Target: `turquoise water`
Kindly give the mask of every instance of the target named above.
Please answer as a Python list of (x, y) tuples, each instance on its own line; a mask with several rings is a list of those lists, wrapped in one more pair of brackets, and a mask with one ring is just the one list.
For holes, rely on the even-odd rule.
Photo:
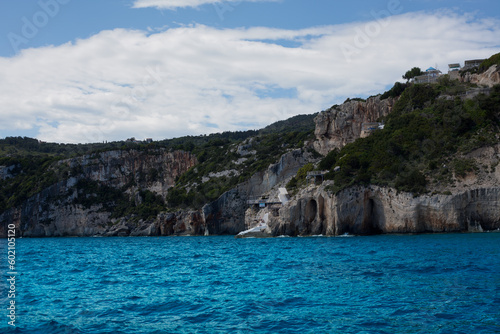
[[(1, 333), (496, 333), (500, 333), (500, 233), (476, 234), (406, 235), (342, 238), (307, 238), (237, 239), (229, 237), (155, 238), (74, 238), (18, 239), (16, 246), (17, 275), (16, 280), (16, 329), (7, 324), (7, 279), (2, 280), (0, 302), (3, 309), (0, 326)], [(6, 273), (6, 259), (2, 264), (2, 272)], [(6, 241), (1, 240), (4, 254)]]

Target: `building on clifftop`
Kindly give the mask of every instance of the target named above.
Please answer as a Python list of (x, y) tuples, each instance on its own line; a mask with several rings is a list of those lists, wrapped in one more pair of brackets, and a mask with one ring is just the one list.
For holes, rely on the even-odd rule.
[(476, 59), (474, 60), (466, 60), (462, 69), (463, 71), (479, 67), (480, 65), (485, 59)]
[(419, 83), (435, 83), (442, 74), (442, 72), (432, 67), (429, 67), (425, 72), (423, 75), (417, 76), (413, 79), (413, 82), (418, 84)]

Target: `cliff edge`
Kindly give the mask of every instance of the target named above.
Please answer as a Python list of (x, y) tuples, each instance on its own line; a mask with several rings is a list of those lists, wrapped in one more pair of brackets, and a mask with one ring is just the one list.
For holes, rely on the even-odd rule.
[(335, 194), (327, 190), (328, 184), (317, 187), (310, 187), (305, 189), (294, 199), (280, 208), (277, 214), (270, 214), (269, 225), (272, 235), (276, 236), (283, 235), (295, 236), (302, 235), (314, 235), (337, 236), (345, 234), (365, 235), (387, 233), (429, 233), (452, 232), (478, 232), (500, 229), (500, 188), (477, 188), (450, 195), (425, 195), (416, 197), (410, 193), (398, 192), (393, 189), (376, 186), (359, 186), (350, 188)]

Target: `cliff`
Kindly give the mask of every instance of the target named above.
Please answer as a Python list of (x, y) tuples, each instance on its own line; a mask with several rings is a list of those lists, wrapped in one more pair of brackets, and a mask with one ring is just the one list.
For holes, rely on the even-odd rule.
[(388, 233), (427, 233), (450, 232), (480, 232), (500, 229), (500, 143), (492, 146), (479, 148), (466, 154), (465, 158), (470, 159), (478, 168), (470, 171), (463, 177), (455, 175), (451, 186), (443, 187), (433, 184), (428, 194), (417, 195), (392, 188), (373, 185), (349, 187), (335, 194), (331, 189), (335, 181), (326, 181), (318, 185), (310, 184), (295, 195), (290, 202), (283, 205), (275, 205), (263, 210), (247, 210), (247, 221), (256, 221), (267, 213), (269, 221), (267, 229), (260, 234), (270, 236), (289, 235), (287, 236), (312, 235), (339, 236), (346, 233), (360, 235)]
[(248, 207), (247, 201), (252, 198), (258, 197), (274, 188), (277, 184), (282, 183), (296, 174), (300, 167), (313, 160), (312, 154), (299, 150), (294, 150), (283, 155), (277, 163), (271, 165), (267, 170), (255, 174), (247, 181), (240, 184), (233, 189), (223, 194), (220, 198), (213, 202), (204, 206), (203, 211), (208, 230), (210, 234), (227, 234), (234, 235), (246, 229), (245, 218), (245, 212)]
[(339, 149), (361, 137), (364, 123), (372, 123), (385, 116), (391, 112), (396, 100), (392, 98), (381, 100), (379, 96), (369, 98), (365, 101), (351, 100), (322, 112), (315, 118), (315, 132), (316, 140), (313, 147), (321, 154), (325, 155), (334, 149)]
[[(263, 171), (254, 174), (251, 178), (225, 193), (213, 202), (207, 204), (200, 210), (187, 209), (174, 212), (161, 212), (148, 218), (141, 218), (134, 214), (123, 217), (113, 217), (113, 208), (117, 203), (110, 204), (105, 201), (116, 201), (116, 198), (109, 198), (99, 192), (110, 192), (116, 197), (126, 193), (126, 200), (139, 204), (145, 200), (141, 194), (145, 189), (164, 197), (168, 194), (168, 190), (175, 185), (175, 179), (197, 164), (196, 158), (189, 153), (180, 151), (170, 152), (163, 150), (156, 150), (151, 152), (127, 151), (113, 151), (61, 161), (57, 164), (68, 166), (74, 175), (66, 180), (60, 181), (25, 201), (22, 206), (10, 209), (0, 215), (0, 236), (6, 237), (6, 225), (15, 223), (21, 236), (26, 237), (95, 236), (150, 236), (236, 234), (245, 229), (245, 213), (248, 198), (259, 196), (281, 182), (296, 174), (298, 169), (313, 158), (310, 153), (297, 149), (284, 154), (277, 163), (271, 165)], [(93, 181), (91, 189), (79, 185), (82, 180)]]
[(279, 209), (278, 214), (270, 215), (269, 224), (272, 236), (285, 235), (295, 236), (300, 235), (318, 235), (335, 236), (347, 233), (360, 235), (367, 234), (394, 233), (455, 232), (496, 230), (500, 228), (500, 188), (482, 188), (472, 189), (452, 195), (414, 196), (410, 193), (397, 192), (393, 189), (374, 186), (361, 186), (349, 188), (335, 195), (327, 190), (327, 184), (318, 187), (310, 187), (304, 190), (294, 199)]
[[(443, 82), (433, 85), (408, 85), (398, 98), (380, 101), (379, 97), (371, 98), (366, 102), (350, 101), (321, 113), (316, 117), (315, 148), (325, 157), (316, 169), (327, 170), (322, 175), (327, 181), (300, 189), (288, 203), (273, 205), (264, 209), (247, 211), (247, 222), (257, 223), (266, 214), (268, 218), (267, 228), (259, 232), (259, 236), (287, 236), (325, 235), (397, 233), (476, 232), (500, 229), (500, 150), (499, 137), (500, 115), (498, 107), (500, 99), (500, 86), (495, 86), (481, 94), (460, 94), (468, 87), (456, 81)], [(363, 123), (372, 123), (380, 117), (386, 122), (385, 129), (368, 136), (364, 132)], [(484, 85), (488, 79), (496, 82), (496, 65), (477, 78)]]
[(77, 177), (99, 182), (113, 188), (146, 189), (159, 195), (165, 197), (169, 188), (173, 187), (177, 178), (197, 164), (197, 158), (188, 152), (180, 151), (169, 151), (164, 149), (152, 150), (154, 151), (145, 152), (134, 150), (123, 150), (111, 151), (65, 160), (58, 162), (59, 165), (66, 165), (70, 168), (77, 170)]
[(476, 84), (482, 86), (492, 87), (496, 85), (500, 84), (500, 66), (494, 65), (484, 72), (479, 74), (475, 73), (470, 73), (468, 72), (459, 78), (461, 82)]
[[(54, 158), (61, 149), (69, 151), (79, 148), (52, 145), (45, 147), (36, 141), (19, 138), (9, 140), (22, 145), (29, 154), (20, 158), (2, 157), (0, 169), (0, 237), (5, 237), (7, 224), (15, 224), (21, 237), (82, 236), (115, 236), (234, 235), (258, 224), (266, 217), (266, 228), (259, 229), (257, 236), (298, 235), (323, 235), (477, 231), (500, 229), (500, 115), (498, 109), (500, 86), (494, 86), (485, 93), (461, 94), (468, 86), (455, 81), (444, 81), (436, 85), (400, 85), (399, 96), (382, 100), (380, 96), (346, 101), (316, 115), (304, 115), (280, 122), (261, 131), (181, 138), (153, 145), (111, 144), (123, 148), (91, 153), (75, 158)], [(275, 198), (263, 210), (247, 202), (260, 197), (276, 197), (278, 189), (294, 184), (296, 195), (283, 205)], [(484, 84), (499, 82), (496, 66), (476, 77), (466, 79)], [(322, 184), (299, 187), (310, 181), (305, 174), (315, 168), (324, 172), (319, 173)], [(378, 121), (385, 121), (385, 128), (379, 132)], [(320, 161), (313, 148), (326, 158)], [(34, 156), (30, 150), (41, 145)], [(4, 152), (16, 151), (10, 146)]]
[[(144, 221), (137, 219), (113, 218), (113, 212), (119, 200), (125, 205), (131, 201), (139, 206), (144, 200), (143, 195), (145, 190), (164, 198), (170, 188), (174, 186), (177, 178), (197, 163), (196, 158), (188, 152), (178, 151), (171, 152), (164, 149), (148, 151), (126, 150), (112, 151), (59, 161), (52, 169), (69, 168), (69, 177), (50, 186), (23, 202), (21, 206), (12, 208), (0, 214), (0, 236), (5, 236), (7, 224), (12, 223), (17, 226), (22, 237), (116, 235), (123, 234), (124, 228), (119, 232), (116, 226), (127, 225), (123, 222), (128, 220), (128, 225), (135, 224), (137, 229), (144, 230)], [(174, 220), (158, 217), (159, 225), (155, 230), (161, 229), (160, 225), (165, 225)], [(128, 226), (129, 233), (133, 233), (135, 229)], [(179, 228), (184, 232), (187, 228)], [(163, 230), (173, 230), (166, 227)]]

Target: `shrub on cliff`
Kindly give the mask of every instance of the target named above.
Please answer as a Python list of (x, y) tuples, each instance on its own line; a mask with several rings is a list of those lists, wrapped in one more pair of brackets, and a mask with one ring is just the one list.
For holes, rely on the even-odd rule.
[(399, 99), (396, 103), (393, 110), (391, 114), (409, 112), (413, 110), (423, 108), (426, 104), (430, 105), (439, 94), (433, 85), (419, 85), (411, 85), (404, 90)]
[(0, 179), (0, 208), (6, 209), (21, 205), (25, 200), (60, 180), (68, 177), (69, 173), (69, 169), (64, 165), (57, 165), (56, 162), (61, 158), (46, 156), (36, 156), (28, 155), (23, 157), (8, 157), (0, 158), (0, 166), (4, 166), (11, 167), (10, 176), (4, 180)]
[(464, 178), (467, 174), (472, 172), (478, 169), (478, 168), (474, 160), (470, 159), (455, 159), (452, 163), (453, 168), (456, 176), (460, 178)]
[(418, 67), (413, 67), (412, 69), (407, 71), (402, 77), (402, 78), (407, 80), (407, 82), (413, 78), (417, 76), (419, 76), (423, 74), (422, 70)]
[(306, 184), (307, 178), (308, 173), (313, 171), (314, 170), (314, 166), (312, 163), (308, 163), (299, 169), (296, 175), (287, 183), (286, 187), (288, 191), (294, 192), (297, 188), (302, 186)]
[(320, 162), (318, 166), (320, 170), (328, 170), (332, 169), (335, 165), (337, 161), (339, 154), (338, 148), (334, 150), (330, 151)]
[[(443, 89), (443, 85), (411, 85), (403, 92), (392, 113), (385, 118), (385, 128), (345, 146), (339, 153), (335, 152), (329, 154), (318, 164), (331, 170), (326, 177), (334, 180), (334, 190), (338, 191), (355, 184), (375, 184), (394, 187), (399, 190), (412, 192), (416, 194), (426, 192), (427, 185), (431, 182), (450, 182), (451, 174), (446, 166), (451, 162), (450, 158), (459, 153), (463, 154), (480, 147), (498, 142), (498, 134), (500, 130), (500, 86), (495, 86), (489, 96), (480, 95), (470, 101), (457, 98), (453, 100), (438, 98)], [(452, 165), (457, 177), (463, 177), (466, 173), (475, 170), (470, 161), (457, 160)], [(333, 174), (333, 168), (337, 165), (341, 167), (339, 172)]]
[(396, 179), (395, 184), (396, 189), (403, 191), (415, 193), (426, 193), (426, 188), (427, 182), (426, 178), (419, 170), (415, 169), (410, 169), (410, 170), (399, 173)]
[(401, 82), (396, 82), (392, 88), (381, 95), (380, 98), (382, 100), (389, 98), (389, 97), (394, 98), (395, 98), (401, 95), (404, 91), (407, 88), (408, 84), (400, 83)]
[(488, 70), (491, 66), (496, 65), (497, 65), (497, 70), (500, 66), (500, 53), (497, 53), (484, 61), (481, 63), (478, 69), (478, 73), (482, 73)]

